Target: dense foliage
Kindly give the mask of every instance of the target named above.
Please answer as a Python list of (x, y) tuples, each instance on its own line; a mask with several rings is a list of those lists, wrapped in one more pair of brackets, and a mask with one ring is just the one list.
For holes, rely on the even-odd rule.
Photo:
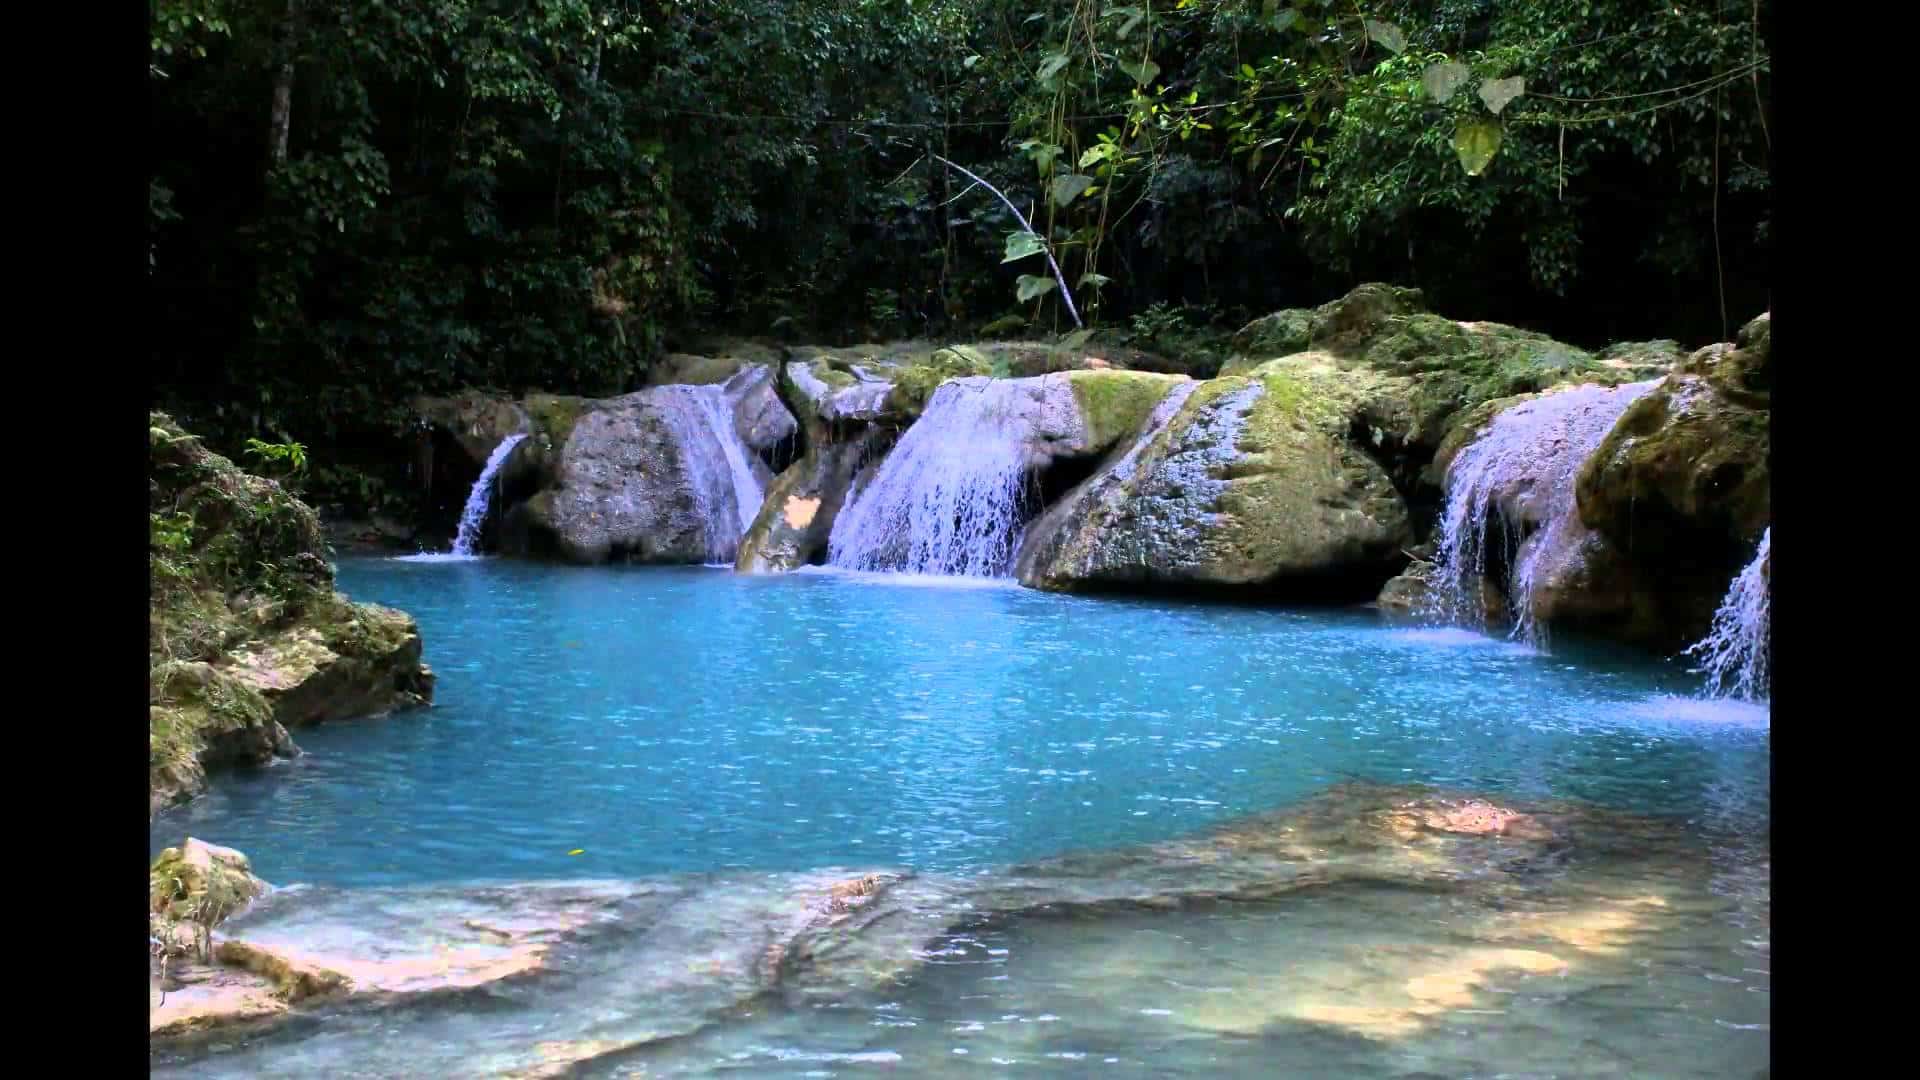
[(314, 446), (313, 490), (366, 508), (384, 499), (412, 396), (473, 385), (597, 394), (632, 388), (675, 338), (711, 331), (840, 339), (1070, 329), (1075, 315), (1150, 343), (1329, 296), (1364, 278), (1423, 285), (1444, 311), (1535, 326), (1587, 344), (1623, 337), (1717, 338), (1767, 303), (1768, 153), (1766, 7), (1753, 0), (1362, 0), (437, 0), (152, 0), (151, 278), (157, 296), (160, 402), (235, 452), (254, 437)]

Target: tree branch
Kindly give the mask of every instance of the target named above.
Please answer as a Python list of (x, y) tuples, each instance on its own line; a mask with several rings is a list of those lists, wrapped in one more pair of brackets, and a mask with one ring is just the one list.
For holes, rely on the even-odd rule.
[[(968, 177), (975, 183), (988, 189), (1009, 209), (1027, 232), (1039, 237), (1029, 221), (1008, 198), (1005, 194), (978, 175), (940, 155), (935, 154), (931, 157)], [(1084, 327), (1063, 274), (1044, 238), (1040, 237), (1042, 241), (1042, 251), (1062, 294), (1063, 299), (1077, 330)]]

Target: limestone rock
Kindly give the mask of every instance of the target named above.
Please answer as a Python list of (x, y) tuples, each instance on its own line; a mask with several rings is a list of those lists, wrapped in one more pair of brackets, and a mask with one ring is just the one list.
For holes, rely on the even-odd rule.
[(1750, 550), (1770, 521), (1770, 317), (1764, 314), (1743, 328), (1741, 347), (1721, 345), (1701, 349), (1628, 410), (1580, 472), (1578, 494), (1582, 519), (1627, 551), (1672, 549), (1679, 558), (1713, 554), (1716, 547)]
[(244, 648), (232, 656), (231, 675), (258, 692), (271, 707), (275, 723), (288, 729), (338, 719), (377, 716), (431, 702), (434, 676), (421, 661), (422, 643), (415, 620), (407, 613), (377, 605), (333, 603), (324, 617)]
[(1021, 581), (1037, 587), (1067, 590), (1134, 583), (1264, 587), (1303, 597), (1359, 588), (1368, 597), (1406, 560), (1400, 548), (1412, 542), (1407, 509), (1382, 466), (1346, 438), (1354, 410), (1377, 388), (1364, 372), (1342, 371), (1325, 354), (1304, 354), (1263, 364), (1248, 376), (1226, 377), (1202, 383), (1124, 468), (1097, 476), (1068, 497), (1069, 508), (1050, 515), (1029, 532), (1018, 563)]
[(891, 436), (881, 429), (866, 428), (850, 441), (821, 443), (779, 475), (769, 489), (758, 516), (742, 540), (734, 569), (747, 573), (785, 572), (820, 561), (825, 553), (834, 522), (844, 504), (860, 465), (874, 458)]

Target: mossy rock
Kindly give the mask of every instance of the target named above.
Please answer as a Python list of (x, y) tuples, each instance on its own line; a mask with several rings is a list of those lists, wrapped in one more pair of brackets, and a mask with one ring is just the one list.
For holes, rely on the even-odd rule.
[(501, 440), (527, 427), (527, 417), (509, 395), (480, 389), (467, 389), (447, 397), (424, 396), (413, 399), (412, 406), (418, 416), (449, 434), (476, 466), (483, 465)]
[[(315, 711), (359, 710), (372, 699), (391, 707), (422, 702), (431, 694), (431, 674), (419, 660), (419, 639), (407, 617), (352, 604), (335, 593), (325, 540), (314, 511), (275, 481), (247, 474), (226, 458), (209, 451), (165, 415), (150, 414), (150, 812), (199, 791), (208, 767), (264, 761), (295, 752), (271, 695), (236, 662), (237, 657), (292, 636), (316, 636), (342, 655), (361, 658), (352, 678), (335, 678), (309, 691), (323, 701)], [(395, 635), (394, 618), (405, 621), (407, 633)]]
[(892, 371), (892, 388), (885, 400), (886, 411), (894, 417), (905, 419), (917, 417), (938, 386), (953, 378), (995, 375), (994, 362), (979, 350), (967, 345), (956, 345), (939, 349), (928, 355), (924, 361), (900, 366)]
[(1626, 550), (1748, 552), (1770, 522), (1770, 320), (1764, 316), (1743, 329), (1744, 346), (1712, 346), (1694, 353), (1679, 369), (1629, 407), (1580, 471), (1576, 487), (1582, 521)]
[(1186, 380), (1181, 376), (1142, 372), (1107, 370), (1083, 370), (1063, 373), (1070, 384), (1085, 429), (1087, 445), (1104, 450), (1137, 433), (1149, 414), (1166, 396), (1172, 386)]
[(1035, 587), (1069, 590), (1134, 585), (1255, 587), (1281, 599), (1318, 600), (1344, 588), (1367, 600), (1405, 560), (1399, 549), (1411, 540), (1407, 510), (1382, 466), (1346, 439), (1352, 414), (1375, 390), (1376, 375), (1342, 369), (1328, 355), (1310, 353), (1268, 362), (1250, 374), (1201, 382), (1139, 451), (1129, 470), (1097, 476), (1080, 498), (1090, 504), (1083, 510), (1048, 514), (1046, 535), (1036, 534), (1021, 552), (1020, 578)]
[(714, 356), (668, 353), (651, 367), (647, 374), (646, 385), (651, 386), (675, 384), (704, 385), (724, 383), (742, 368), (755, 362), (738, 356)]
[(1377, 283), (1361, 284), (1345, 296), (1313, 309), (1284, 309), (1248, 323), (1232, 339), (1232, 349), (1241, 356), (1268, 358), (1313, 350), (1347, 353), (1361, 348), (1394, 317), (1427, 310), (1420, 290)]
[(183, 924), (194, 928), (203, 960), (208, 956), (209, 933), (219, 924), (244, 909), (266, 891), (266, 885), (251, 873), (250, 861), (240, 851), (189, 838), (181, 846), (164, 849), (150, 864), (150, 913), (154, 936), (163, 941), (173, 940), (172, 927)]

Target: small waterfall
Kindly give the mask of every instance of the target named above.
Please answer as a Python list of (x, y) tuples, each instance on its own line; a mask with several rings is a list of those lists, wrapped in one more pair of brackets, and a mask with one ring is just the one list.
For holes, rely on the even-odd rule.
[(1030, 471), (1026, 442), (1027, 428), (1013, 399), (1020, 391), (1014, 381), (974, 379), (947, 382), (936, 389), (918, 420), (905, 433), (871, 479), (836, 520), (829, 539), (829, 564), (846, 569), (974, 577), (1007, 577), (1019, 541)]
[(764, 495), (752, 470), (750, 452), (742, 443), (734, 427), (731, 408), (719, 385), (668, 385), (654, 390), (662, 407), (658, 410), (678, 445), (687, 480), (687, 488), (703, 526), (709, 564), (732, 564), (739, 542), (757, 514)]
[(1732, 697), (1750, 701), (1766, 698), (1770, 691), (1770, 526), (1763, 534), (1755, 558), (1738, 574), (1716, 613), (1708, 636), (1686, 650), (1686, 654), (1698, 657), (1703, 663), (1693, 671), (1706, 674), (1708, 697)]
[(479, 555), (477, 549), (491, 498), (494, 479), (515, 447), (527, 437), (525, 433), (516, 433), (508, 436), (491, 452), (479, 476), (474, 483), (464, 506), (451, 554), (456, 557), (469, 558)]
[(1519, 404), (1498, 413), (1482, 433), (1454, 459), (1447, 473), (1447, 496), (1438, 543), (1433, 614), (1449, 622), (1472, 625), (1482, 621), (1481, 584), (1488, 571), (1489, 511), (1497, 509), (1508, 544), (1508, 601), (1514, 617), (1512, 636), (1542, 646), (1546, 637), (1532, 610), (1535, 587), (1563, 549), (1585, 542), (1575, 503), (1575, 479), (1582, 466), (1628, 406), (1657, 383), (1649, 381), (1610, 388), (1585, 384)]

